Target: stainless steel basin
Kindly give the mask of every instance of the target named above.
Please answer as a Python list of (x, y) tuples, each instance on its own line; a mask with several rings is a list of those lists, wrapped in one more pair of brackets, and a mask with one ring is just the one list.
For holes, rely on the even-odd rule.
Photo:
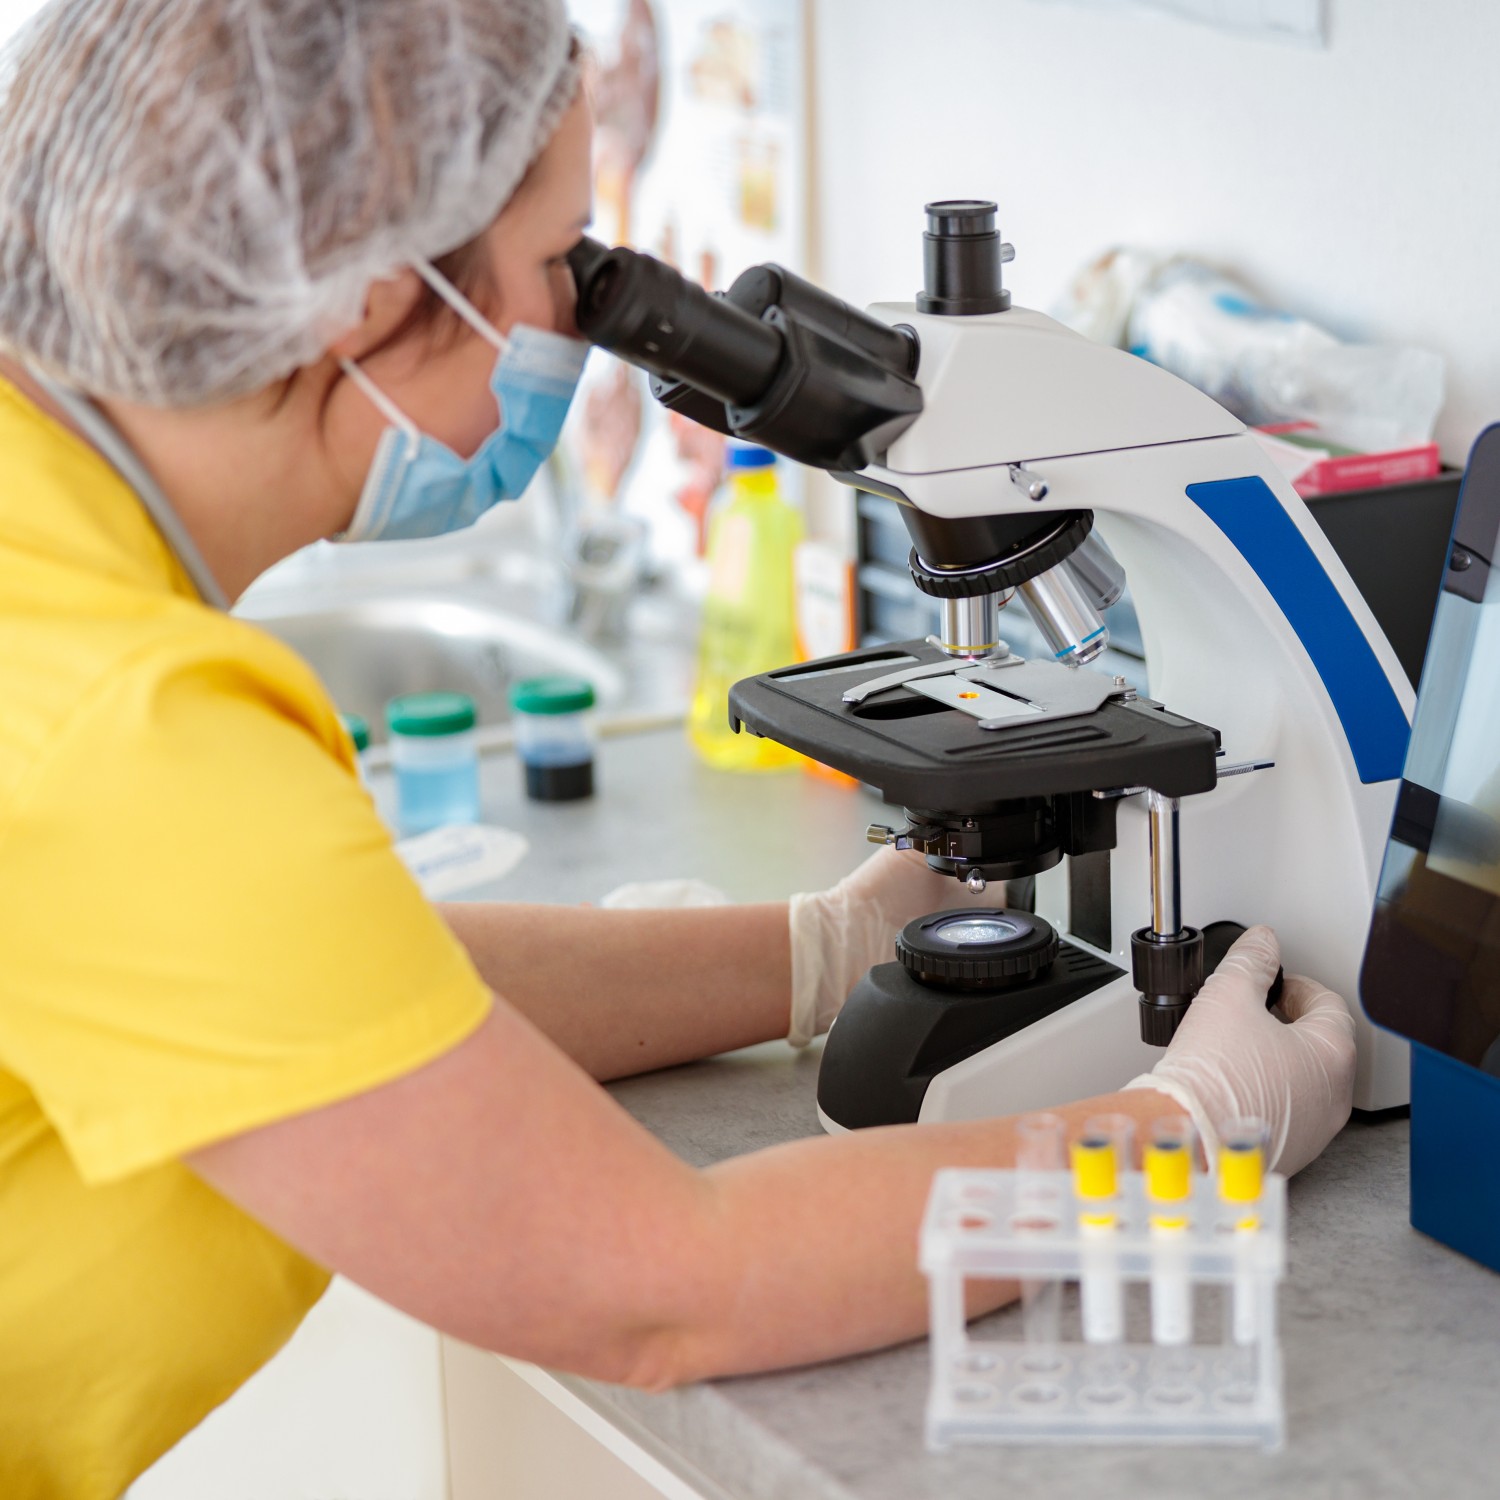
[(240, 612), (291, 646), (316, 669), (339, 709), (366, 717), (374, 739), (384, 739), (384, 706), (390, 698), (407, 693), (446, 690), (467, 693), (476, 700), (481, 725), (494, 725), (510, 718), (508, 690), (514, 680), (556, 672), (580, 676), (592, 683), (602, 708), (620, 703), (626, 684), (620, 668), (591, 646), (484, 601), (417, 592), (394, 592), (334, 600), (315, 608), (286, 608), (287, 600), (252, 603)]

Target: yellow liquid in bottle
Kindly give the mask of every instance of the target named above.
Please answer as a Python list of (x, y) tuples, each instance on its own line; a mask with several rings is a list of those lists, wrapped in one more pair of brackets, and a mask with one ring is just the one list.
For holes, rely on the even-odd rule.
[(708, 547), (710, 582), (702, 617), (697, 678), (688, 720), (689, 738), (703, 762), (720, 769), (750, 772), (787, 770), (801, 763), (803, 757), (774, 741), (732, 731), (728, 718), (728, 690), (737, 681), (797, 660), (793, 552), (803, 533), (800, 517), (781, 495), (773, 466), (761, 468), (731, 470), (729, 502), (712, 523)]

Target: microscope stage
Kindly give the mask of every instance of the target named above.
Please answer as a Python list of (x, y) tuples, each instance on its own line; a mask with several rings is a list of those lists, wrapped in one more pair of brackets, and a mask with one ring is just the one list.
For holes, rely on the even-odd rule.
[[(1210, 791), (1217, 782), (1218, 731), (1173, 714), (1151, 702), (1106, 696), (1092, 711), (979, 721), (975, 708), (953, 706), (953, 684), (965, 685), (965, 678), (925, 676), (849, 704), (844, 695), (864, 683), (930, 664), (965, 668), (925, 642), (911, 641), (871, 648), (775, 670), (734, 684), (729, 697), (731, 721), (880, 789), (889, 801), (909, 807), (973, 809), (995, 802), (1128, 787), (1149, 787), (1171, 797)], [(1086, 668), (1061, 670), (1071, 676), (1094, 679), (1112, 688), (1111, 680)], [(984, 684), (1004, 683), (1004, 672), (987, 671)]]

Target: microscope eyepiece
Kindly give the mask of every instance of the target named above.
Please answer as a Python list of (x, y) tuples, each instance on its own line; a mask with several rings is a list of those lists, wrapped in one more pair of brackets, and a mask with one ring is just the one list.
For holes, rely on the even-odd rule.
[(619, 269), (617, 264), (605, 260), (600, 263), (594, 274), (581, 284), (584, 289), (580, 295), (579, 309), (582, 314), (592, 319), (605, 311), (615, 295), (619, 280)]
[(623, 247), (609, 249), (585, 237), (567, 257), (578, 287), (577, 327), (585, 338), (653, 375), (653, 393), (662, 404), (716, 430), (754, 441), (797, 461), (836, 471), (864, 469), (921, 414), (922, 396), (914, 377), (920, 350), (912, 331), (883, 324), (778, 266), (756, 267), (738, 279), (727, 295), (711, 294), (654, 257)]
[(996, 226), (997, 204), (989, 200), (943, 200), (930, 203), (925, 206), (927, 218), (927, 233), (937, 238), (978, 237), (999, 237)]
[(588, 339), (627, 361), (688, 384), (726, 404), (753, 407), (773, 383), (783, 357), (784, 341), (779, 330), (704, 290), (652, 256), (621, 247), (607, 249), (586, 238), (567, 257), (578, 287), (577, 325)]
[(599, 266), (608, 256), (608, 248), (599, 242), (587, 236), (582, 236), (565, 258), (575, 281), (581, 303)]
[(996, 223), (997, 204), (987, 200), (948, 200), (926, 204), (927, 229), (924, 235), (924, 288), (915, 301), (919, 311), (930, 314), (962, 316), (1001, 312), (1010, 308), (1010, 294), (1002, 286), (1001, 264), (1013, 258), (1012, 246), (1002, 242)]

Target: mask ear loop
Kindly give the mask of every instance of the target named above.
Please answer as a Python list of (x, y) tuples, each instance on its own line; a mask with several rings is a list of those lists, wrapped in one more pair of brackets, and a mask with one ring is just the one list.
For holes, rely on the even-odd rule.
[(508, 349), (510, 341), (489, 323), (467, 298), (432, 264), (424, 260), (417, 259), (412, 262), (413, 267), (426, 283), (452, 310), (502, 354)]
[(406, 439), (408, 460), (414, 458), (419, 448), (420, 433), (418, 428), (357, 364), (345, 357), (340, 357), (340, 367), (392, 426), (400, 430)]

